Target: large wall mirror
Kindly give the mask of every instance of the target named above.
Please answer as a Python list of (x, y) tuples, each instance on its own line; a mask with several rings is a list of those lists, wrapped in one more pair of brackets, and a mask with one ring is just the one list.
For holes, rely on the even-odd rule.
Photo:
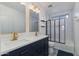
[(36, 12), (30, 9), (30, 18), (29, 29), (30, 27), (29, 31), (32, 32), (38, 32), (39, 30), (39, 13)]
[(5, 33), (18, 32), (25, 32), (25, 6), (21, 5), (22, 4), (15, 2), (11, 3), (7, 2), (9, 3), (5, 2), (7, 3), (3, 2), (5, 3), (0, 3), (0, 33)]

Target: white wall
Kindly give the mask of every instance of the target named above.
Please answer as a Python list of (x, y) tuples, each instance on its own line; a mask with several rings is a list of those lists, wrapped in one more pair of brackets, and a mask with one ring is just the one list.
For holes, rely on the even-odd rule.
[(76, 2), (74, 8), (74, 34), (75, 46), (75, 55), (78, 55), (79, 57), (79, 19), (78, 21), (79, 17), (79, 3)]
[(46, 26), (46, 22), (41, 22), (41, 20), (46, 20), (44, 21), (48, 20), (46, 18), (45, 11), (46, 10), (42, 9), (40, 11), (40, 16), (39, 27), (39, 32), (40, 34), (44, 34), (45, 36), (46, 32), (46, 28), (47, 27), (43, 28), (40, 26), (44, 25)]

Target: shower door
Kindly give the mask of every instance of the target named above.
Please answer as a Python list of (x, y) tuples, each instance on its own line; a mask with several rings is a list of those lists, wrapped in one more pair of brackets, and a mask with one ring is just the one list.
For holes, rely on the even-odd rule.
[(63, 16), (64, 17), (60, 17), (60, 41), (61, 43), (65, 43), (65, 38), (66, 40), (65, 36), (66, 32), (65, 34), (65, 17)]
[(66, 16), (67, 15), (65, 15), (61, 16), (53, 17), (51, 20), (47, 21), (47, 33), (49, 36), (49, 41), (60, 43), (65, 44), (65, 33), (66, 35), (65, 30), (65, 26), (66, 22), (65, 24)]

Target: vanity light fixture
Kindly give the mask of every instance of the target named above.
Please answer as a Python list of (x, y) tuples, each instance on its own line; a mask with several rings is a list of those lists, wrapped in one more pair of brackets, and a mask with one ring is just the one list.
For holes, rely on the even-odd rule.
[(36, 12), (39, 13), (41, 11), (37, 8), (36, 7)]
[(33, 4), (29, 6), (30, 9), (34, 11), (35, 11), (35, 8)]
[(29, 6), (29, 8), (37, 13), (41, 12), (40, 11), (40, 10), (36, 5), (32, 4)]

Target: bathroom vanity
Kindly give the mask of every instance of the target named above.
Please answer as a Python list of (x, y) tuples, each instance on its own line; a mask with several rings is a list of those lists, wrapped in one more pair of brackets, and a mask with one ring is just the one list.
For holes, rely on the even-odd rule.
[(2, 45), (1, 50), (0, 52), (1, 56), (48, 56), (48, 36), (42, 35), (44, 36), (41, 35), (36, 37), (32, 37), (28, 36), (30, 37), (26, 37), (24, 38), (23, 36), (23, 40), (21, 39), (22, 40), (17, 40), (13, 42), (11, 41), (9, 42), (8, 40), (8, 42), (4, 44), (2, 42), (3, 47)]

